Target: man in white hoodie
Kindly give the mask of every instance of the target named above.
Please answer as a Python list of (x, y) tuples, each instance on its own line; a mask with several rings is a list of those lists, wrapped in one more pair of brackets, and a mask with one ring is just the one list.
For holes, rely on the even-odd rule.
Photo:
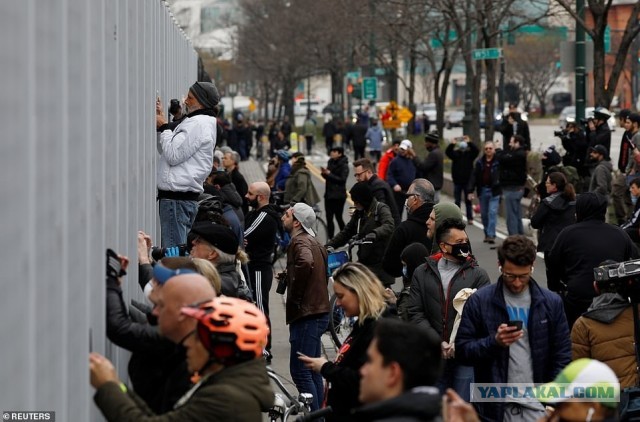
[(156, 103), (156, 122), (158, 134), (158, 151), (160, 155), (157, 170), (157, 182), (162, 243), (163, 248), (187, 243), (187, 235), (195, 218), (198, 206), (197, 199), (203, 191), (203, 182), (211, 171), (213, 163), (213, 152), (216, 144), (217, 126), (216, 116), (218, 112), (219, 94), (214, 84), (210, 82), (196, 82), (190, 88), (185, 100), (188, 115), (173, 131), (168, 127), (160, 99)]

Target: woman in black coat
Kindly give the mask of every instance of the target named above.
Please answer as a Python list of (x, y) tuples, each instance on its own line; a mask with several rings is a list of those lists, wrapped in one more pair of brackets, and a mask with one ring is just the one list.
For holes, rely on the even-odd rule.
[(352, 421), (351, 409), (361, 406), (359, 399), (360, 369), (367, 360), (367, 350), (373, 338), (375, 325), (379, 318), (390, 314), (385, 301), (385, 293), (383, 285), (369, 269), (360, 263), (349, 262), (340, 267), (334, 274), (334, 289), (337, 299), (337, 303), (343, 310), (347, 317), (358, 317), (350, 334), (344, 342), (337, 355), (334, 362), (327, 361), (324, 357), (314, 358), (303, 356), (298, 357), (306, 367), (321, 374), (328, 384), (329, 388), (326, 394), (326, 405), (331, 406), (333, 411), (329, 416), (325, 417), (325, 421)]
[(541, 203), (531, 219), (531, 226), (539, 230), (539, 234), (537, 250), (545, 253), (545, 261), (548, 250), (550, 251), (557, 236), (566, 227), (575, 223), (575, 201), (576, 197), (575, 190), (572, 184), (568, 182), (563, 173), (559, 172), (552, 172), (547, 177), (545, 183), (546, 190), (549, 195)]

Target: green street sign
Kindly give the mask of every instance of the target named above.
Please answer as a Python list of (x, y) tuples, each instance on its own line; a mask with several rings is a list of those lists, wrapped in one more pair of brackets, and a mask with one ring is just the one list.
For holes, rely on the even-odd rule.
[(375, 68), (374, 70), (374, 74), (377, 76), (384, 76), (386, 73), (386, 68)]
[(363, 99), (372, 100), (377, 99), (377, 77), (367, 77), (363, 79)]
[(359, 71), (353, 71), (351, 72), (347, 72), (346, 76), (348, 80), (349, 79), (353, 81), (357, 81), (361, 76), (361, 72)]
[(498, 59), (502, 57), (502, 48), (488, 48), (486, 49), (478, 49), (472, 50), (472, 60), (489, 60)]
[(605, 29), (604, 38), (604, 45), (605, 53), (610, 53), (611, 51), (611, 29), (609, 25), (607, 25)]

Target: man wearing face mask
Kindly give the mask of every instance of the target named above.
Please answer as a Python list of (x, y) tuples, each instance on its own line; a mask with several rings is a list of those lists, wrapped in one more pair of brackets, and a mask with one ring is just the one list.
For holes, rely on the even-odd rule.
[(407, 312), (410, 322), (417, 324), (441, 339), (442, 356), (446, 361), (444, 372), (437, 385), (443, 395), (447, 388), (452, 388), (467, 402), (470, 398), (470, 384), (473, 380), (473, 368), (461, 365), (455, 357), (454, 345), (449, 343), (457, 311), (453, 308), (453, 300), (463, 288), (477, 289), (491, 283), (486, 271), (479, 267), (471, 252), (468, 236), (465, 231), (466, 224), (460, 219), (446, 219), (437, 227), (434, 239), (440, 250), (426, 259), (426, 263), (417, 268), (414, 273), (407, 303)]
[(432, 245), (432, 240), (428, 238), (424, 229), (426, 223), (433, 208), (435, 191), (432, 184), (427, 179), (415, 179), (408, 188), (405, 201), (404, 206), (407, 211), (408, 218), (397, 226), (387, 246), (384, 256), (382, 265), (384, 270), (389, 274), (395, 277), (400, 277), (402, 274), (402, 265), (400, 256), (403, 249), (412, 243), (418, 242), (426, 246), (429, 251)]

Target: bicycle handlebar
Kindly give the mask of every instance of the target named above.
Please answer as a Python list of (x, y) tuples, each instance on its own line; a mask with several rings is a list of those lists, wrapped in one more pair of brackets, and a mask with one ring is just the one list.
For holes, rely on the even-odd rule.
[(270, 367), (267, 367), (267, 371), (269, 378), (273, 380), (281, 391), (286, 395), (289, 400), (293, 402), (297, 402), (297, 399), (288, 391), (279, 377)]
[(315, 420), (330, 414), (334, 411), (333, 410), (331, 406), (327, 406), (327, 407), (312, 412), (306, 415), (300, 416), (302, 417), (297, 418), (296, 422), (307, 422)]

